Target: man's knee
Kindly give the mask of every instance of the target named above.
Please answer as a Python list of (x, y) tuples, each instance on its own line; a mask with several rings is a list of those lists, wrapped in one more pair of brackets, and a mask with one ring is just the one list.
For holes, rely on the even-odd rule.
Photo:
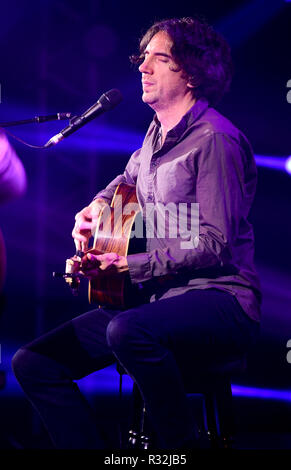
[(12, 369), (15, 376), (20, 383), (28, 381), (37, 381), (48, 374), (52, 375), (52, 369), (54, 369), (53, 374), (54, 376), (57, 375), (55, 372), (54, 362), (42, 355), (30, 350), (26, 348), (20, 348), (14, 355), (12, 359)]
[(130, 315), (125, 313), (119, 314), (110, 321), (107, 328), (106, 334), (108, 346), (114, 351), (125, 350), (129, 348), (132, 343), (136, 338), (138, 334), (136, 322), (135, 322), (132, 310)]
[(30, 375), (31, 363), (31, 352), (28, 350), (24, 348), (20, 348), (14, 355), (12, 359), (12, 369), (15, 376), (20, 382), (22, 378), (23, 378), (28, 375)]

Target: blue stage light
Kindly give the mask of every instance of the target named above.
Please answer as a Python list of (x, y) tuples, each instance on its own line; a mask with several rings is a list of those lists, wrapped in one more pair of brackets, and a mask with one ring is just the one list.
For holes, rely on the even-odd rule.
[(267, 389), (251, 387), (235, 385), (232, 385), (232, 392), (234, 396), (238, 396), (254, 398), (274, 400), (285, 401), (291, 401), (291, 390), (281, 390)]
[(285, 171), (291, 174), (291, 156), (289, 157), (269, 156), (259, 155), (255, 155), (255, 158), (257, 166), (262, 167), (270, 168), (271, 169)]
[[(68, 152), (76, 154), (82, 151), (108, 153), (112, 155), (125, 154), (129, 155), (142, 145), (144, 135), (137, 131), (132, 131), (122, 127), (109, 125), (105, 123), (93, 123), (81, 130), (75, 135), (68, 139), (66, 139), (57, 146), (55, 150), (65, 154)], [(15, 128), (9, 130), (26, 141), (38, 145), (42, 145), (53, 135), (60, 130), (61, 126), (59, 122), (43, 124), (39, 127), (32, 125)], [(257, 166), (283, 171), (291, 175), (291, 157), (281, 156), (263, 155), (255, 154), (255, 158)], [(15, 109), (10, 106), (11, 116), (18, 116), (25, 118), (34, 113), (19, 108)], [(52, 150), (42, 150), (49, 153)], [(9, 119), (8, 112), (5, 119)]]
[[(285, 164), (285, 168), (288, 173), (291, 174), (291, 156), (289, 156), (286, 161)], [(291, 0), (290, 0), (290, 4), (291, 2)]]

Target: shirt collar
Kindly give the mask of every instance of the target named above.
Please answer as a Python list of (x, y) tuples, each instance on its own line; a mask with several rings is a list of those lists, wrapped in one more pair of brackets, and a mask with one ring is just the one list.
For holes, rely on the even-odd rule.
[[(208, 107), (208, 101), (204, 98), (199, 98), (186, 114), (184, 115), (176, 126), (167, 133), (167, 139), (170, 138), (174, 140), (179, 140), (187, 129), (199, 119), (201, 115), (205, 112)], [(155, 113), (154, 120), (155, 123), (160, 129), (161, 125)]]

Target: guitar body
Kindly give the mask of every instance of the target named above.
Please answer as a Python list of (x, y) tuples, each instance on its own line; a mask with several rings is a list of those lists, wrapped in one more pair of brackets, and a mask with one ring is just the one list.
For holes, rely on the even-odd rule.
[[(97, 228), (95, 234), (93, 248), (88, 251), (96, 254), (100, 254), (114, 252), (121, 256), (127, 256), (129, 252), (130, 241), (132, 229), (140, 210), (136, 194), (135, 186), (123, 183), (121, 183), (117, 188), (110, 207), (103, 208), (99, 216)], [(104, 306), (122, 309), (138, 304), (138, 288), (131, 284), (128, 272), (108, 274), (102, 273), (89, 282), (89, 303), (96, 303), (100, 306)], [(140, 251), (140, 248), (134, 252)]]

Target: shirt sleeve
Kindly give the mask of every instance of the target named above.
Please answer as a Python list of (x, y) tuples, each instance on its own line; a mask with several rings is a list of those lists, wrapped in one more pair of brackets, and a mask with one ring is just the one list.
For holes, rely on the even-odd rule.
[(136, 184), (140, 163), (140, 155), (141, 149), (137, 149), (131, 156), (126, 166), (124, 173), (119, 175), (107, 185), (105, 189), (97, 193), (94, 199), (101, 198), (105, 200), (109, 204), (110, 204), (115, 192), (117, 186), (121, 183)]
[(146, 253), (128, 255), (129, 274), (133, 283), (143, 282), (152, 278), (171, 274), (192, 273), (196, 270), (224, 266), (232, 262), (232, 247), (237, 238), (241, 222), (248, 214), (255, 190), (256, 178), (256, 169), (251, 148), (246, 142), (242, 143), (225, 134), (214, 133), (206, 139), (194, 163), (196, 170), (196, 201), (199, 205), (199, 236), (192, 248), (181, 248), (182, 238), (167, 239), (162, 247)]
[(5, 134), (0, 131), (0, 203), (4, 203), (14, 198), (21, 196), (25, 192), (27, 183), (25, 170), (23, 165), (12, 146), (10, 144)]

